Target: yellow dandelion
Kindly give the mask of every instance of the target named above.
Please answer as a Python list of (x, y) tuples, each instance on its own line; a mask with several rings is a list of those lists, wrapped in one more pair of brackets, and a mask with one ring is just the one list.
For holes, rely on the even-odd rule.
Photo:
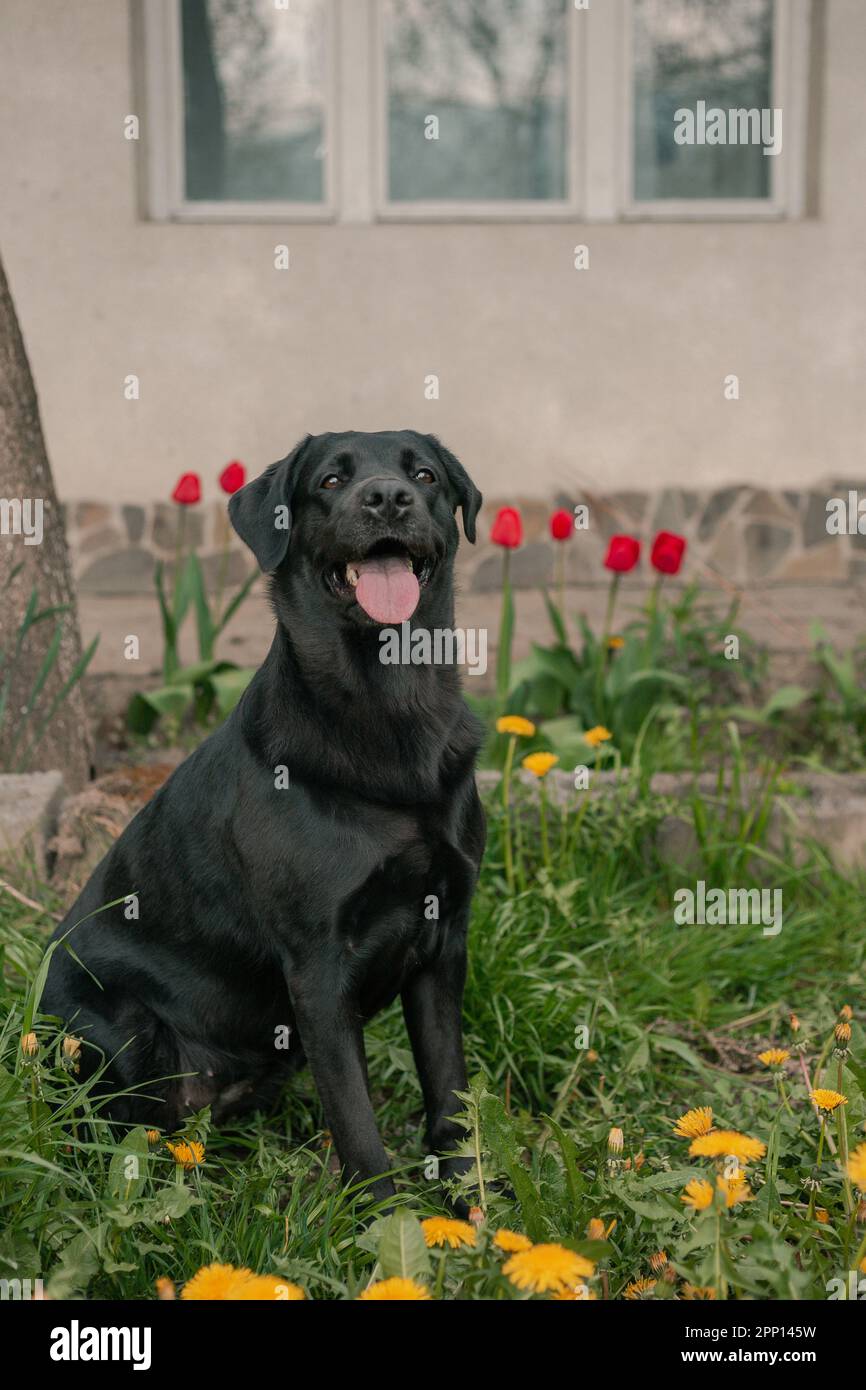
[(837, 1042), (842, 1042), (846, 1043), (851, 1040), (852, 1032), (850, 1023), (846, 1022), (839, 1022), (834, 1029), (834, 1035)]
[(66, 1036), (63, 1041), (62, 1050), (63, 1056), (68, 1060), (74, 1060), (78, 1057), (81, 1047), (81, 1040), (73, 1036)]
[(586, 1053), (586, 1060), (591, 1063), (596, 1063), (599, 1059), (599, 1055), (597, 1051), (593, 1049), (588, 1049)]
[(848, 1175), (853, 1184), (862, 1192), (866, 1193), (866, 1143), (861, 1143), (850, 1154), (847, 1167)]
[(607, 1143), (608, 1150), (613, 1154), (618, 1154), (623, 1151), (624, 1141), (624, 1137), (622, 1129), (618, 1127), (612, 1127), (609, 1133)]
[(532, 1244), (528, 1237), (520, 1233), (502, 1228), (496, 1231), (492, 1244), (503, 1252), (514, 1253), (530, 1249)]
[(787, 1049), (779, 1048), (770, 1048), (759, 1054), (758, 1059), (766, 1066), (771, 1068), (780, 1067), (789, 1059), (791, 1054)]
[(453, 1250), (463, 1246), (474, 1246), (476, 1242), (476, 1228), (468, 1222), (439, 1217), (433, 1217), (420, 1222), (427, 1247), (447, 1246)]
[(624, 1291), (624, 1298), (631, 1301), (637, 1301), (650, 1298), (656, 1286), (656, 1279), (640, 1278), (631, 1282)]
[(731, 1156), (742, 1162), (748, 1162), (762, 1158), (766, 1151), (766, 1146), (763, 1142), (735, 1131), (719, 1130), (700, 1136), (693, 1141), (689, 1149), (690, 1156), (719, 1157)]
[(515, 1253), (503, 1267), (503, 1272), (516, 1287), (537, 1293), (558, 1292), (574, 1287), (584, 1279), (593, 1276), (595, 1269), (594, 1262), (558, 1244), (535, 1244), (527, 1250)]
[(850, 1005), (842, 1005), (842, 1007), (839, 1012), (839, 1017), (844, 1020), (849, 1021), (853, 1018), (853, 1010)]
[(240, 1283), (238, 1289), (231, 1295), (234, 1301), (304, 1301), (306, 1296), (302, 1288), (298, 1285), (273, 1275), (254, 1275)]
[(737, 1174), (729, 1178), (717, 1177), (717, 1187), (724, 1192), (726, 1205), (728, 1209), (743, 1202), (754, 1200), (754, 1194), (741, 1173)]
[(712, 1107), (706, 1106), (689, 1110), (678, 1119), (673, 1132), (677, 1137), (692, 1139), (709, 1133), (712, 1128), (712, 1120), (713, 1114)]
[(189, 1170), (203, 1163), (205, 1155), (204, 1145), (197, 1141), (182, 1142), (175, 1144), (168, 1141), (166, 1146), (174, 1158), (176, 1163), (182, 1166), (185, 1170)]
[(410, 1278), (395, 1277), (373, 1283), (360, 1293), (357, 1301), (431, 1301), (431, 1296), (427, 1288), (419, 1282)]
[(248, 1279), (253, 1278), (252, 1271), (246, 1268), (237, 1268), (230, 1264), (214, 1263), (203, 1267), (186, 1283), (181, 1293), (181, 1299), (187, 1301), (209, 1301), (233, 1299), (239, 1286)]
[(607, 639), (607, 646), (609, 650), (618, 650), (623, 648), (625, 644), (624, 638), (620, 636), (612, 636)]
[(146, 1132), (147, 1141), (149, 1145), (157, 1145), (161, 1140), (161, 1132), (157, 1129), (148, 1129)]
[(539, 751), (528, 755), (522, 759), (522, 766), (538, 778), (542, 780), (559, 761), (559, 757), (551, 753)]
[(697, 1286), (685, 1281), (682, 1287), (681, 1296), (685, 1301), (698, 1301), (702, 1300), (711, 1301), (717, 1299), (717, 1294), (715, 1288), (708, 1286)]
[(176, 1292), (174, 1283), (170, 1278), (162, 1277), (155, 1280), (155, 1287), (158, 1301), (174, 1301), (176, 1298)]
[(848, 1103), (847, 1099), (842, 1093), (829, 1089), (819, 1088), (811, 1092), (811, 1098), (821, 1111), (831, 1112), (840, 1106)]
[(585, 742), (591, 747), (596, 748), (602, 743), (611, 739), (613, 735), (608, 729), (601, 725), (597, 725), (584, 733), (583, 737)]
[(499, 733), (508, 734), (519, 737), (532, 737), (536, 731), (536, 726), (529, 720), (519, 715), (506, 715), (497, 719), (496, 728)]
[(598, 1218), (592, 1218), (588, 1223), (586, 1229), (586, 1235), (589, 1240), (603, 1240), (605, 1237), (605, 1230), (604, 1223)]
[(815, 1212), (815, 1217), (819, 1224), (829, 1224), (829, 1212), (823, 1208), (817, 1208)]
[(668, 1263), (668, 1257), (666, 1251), (660, 1250), (652, 1255), (649, 1262), (651, 1269), (656, 1273), (662, 1270)]
[(584, 1283), (579, 1283), (571, 1289), (563, 1289), (551, 1295), (550, 1301), (597, 1301), (597, 1294), (589, 1289), (588, 1285)]
[(36, 1033), (32, 1031), (22, 1035), (20, 1042), (21, 1050), (25, 1057), (31, 1057), (36, 1055), (39, 1049), (39, 1045)]
[(713, 1203), (713, 1189), (711, 1184), (703, 1179), (694, 1178), (687, 1183), (684, 1191), (680, 1198), (683, 1203), (697, 1211), (705, 1210)]

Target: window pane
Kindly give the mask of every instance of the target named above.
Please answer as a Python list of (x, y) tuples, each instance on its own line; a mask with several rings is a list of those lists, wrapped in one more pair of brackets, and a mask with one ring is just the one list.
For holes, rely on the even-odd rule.
[(325, 0), (292, 0), (287, 10), (275, 7), (274, 0), (182, 0), (182, 41), (184, 78), (186, 197), (191, 200), (281, 200), (313, 203), (323, 201), (324, 111), (326, 28)]
[[(728, 111), (767, 110), (772, 107), (773, 0), (634, 0), (634, 148), (635, 152), (634, 191), (637, 200), (673, 198), (769, 198), (772, 156), (764, 155), (761, 143), (676, 143), (676, 111), (687, 108), (695, 113), (695, 131), (707, 133), (713, 107), (725, 113), (725, 133), (737, 129), (728, 117)], [(712, 139), (722, 128), (717, 124)]]
[[(547, 200), (567, 197), (567, 0), (385, 0), (384, 11), (387, 82), (388, 185), (390, 200)], [(431, 138), (432, 118), (438, 120), (438, 138)]]

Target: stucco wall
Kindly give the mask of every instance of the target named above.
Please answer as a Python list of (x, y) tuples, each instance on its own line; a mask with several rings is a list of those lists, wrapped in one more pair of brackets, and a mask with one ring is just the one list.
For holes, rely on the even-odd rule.
[[(123, 0), (4, 0), (0, 54), (2, 200), (0, 242), (32, 360), (59, 491), (66, 496), (138, 503), (164, 496), (182, 468), (210, 475), (231, 456), (259, 470), (308, 430), (412, 426), (436, 431), (461, 455), (489, 495), (543, 496), (589, 484), (606, 491), (673, 484), (707, 488), (741, 480), (784, 489), (850, 473), (862, 455), (866, 409), (862, 378), (866, 337), (866, 84), (866, 5), (860, 0), (828, 0), (817, 217), (793, 224), (312, 226), (199, 226), (148, 223), (139, 216), (136, 163), (142, 149), (122, 136), (122, 118), (142, 105), (133, 78), (129, 10)], [(292, 271), (273, 270), (273, 246), (282, 239), (292, 246)], [(591, 246), (591, 270), (577, 273), (571, 263), (576, 241)], [(124, 401), (122, 379), (133, 371), (141, 378), (141, 400)], [(733, 371), (741, 378), (741, 400), (724, 400), (723, 377)], [(425, 401), (422, 382), (429, 372), (441, 378), (441, 399)]]

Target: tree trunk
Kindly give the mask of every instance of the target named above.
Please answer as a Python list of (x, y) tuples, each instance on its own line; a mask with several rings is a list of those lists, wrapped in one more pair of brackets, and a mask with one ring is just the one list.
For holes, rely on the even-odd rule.
[[(0, 647), (9, 653), (33, 590), (37, 589), (40, 610), (66, 604), (59, 649), (34, 713), (28, 719), (24, 737), (18, 739), (15, 757), (21, 757), (39, 722), (61, 690), (81, 656), (81, 644), (64, 529), (43, 436), (35, 387), (6, 277), (0, 261), (0, 635)], [(91, 743), (81, 685), (77, 682), (58, 708), (27, 764), (26, 770), (61, 770), (68, 791), (82, 787), (91, 774)], [(16, 734), (21, 728), (21, 716), (54, 635), (58, 619), (48, 618), (29, 629), (19, 659), (12, 663), (11, 689), (0, 728), (0, 771), (7, 765)], [(28, 544), (13, 521), (23, 500), (43, 502), (42, 544)], [(7, 588), (8, 576), (20, 565), (20, 570)], [(4, 666), (0, 683), (1, 690), (8, 668)]]

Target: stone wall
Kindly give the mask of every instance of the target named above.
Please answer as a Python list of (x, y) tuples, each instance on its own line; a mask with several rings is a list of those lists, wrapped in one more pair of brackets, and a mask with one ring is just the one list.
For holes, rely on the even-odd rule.
[[(827, 533), (827, 501), (859, 488), (855, 482), (834, 481), (816, 491), (768, 491), (752, 486), (730, 486), (712, 492), (673, 488), (662, 491), (551, 497), (550, 504), (514, 497), (489, 499), (479, 521), (479, 544), (460, 548), (460, 580), (464, 592), (492, 592), (500, 586), (501, 551), (489, 542), (490, 523), (499, 505), (518, 505), (524, 520), (524, 544), (512, 557), (512, 574), (516, 588), (533, 588), (552, 581), (555, 548), (546, 526), (553, 507), (589, 506), (589, 529), (578, 532), (566, 546), (568, 583), (605, 586), (609, 577), (602, 566), (608, 536), (620, 530), (636, 535), (645, 543), (640, 570), (647, 573), (647, 548), (657, 530), (665, 528), (688, 538), (687, 576), (743, 588), (756, 584), (843, 584), (866, 575), (866, 535), (838, 536)], [(175, 504), (119, 505), (89, 500), (73, 502), (64, 509), (75, 576), (82, 594), (116, 595), (152, 592), (155, 565), (160, 561), (172, 571), (180, 510)], [(198, 547), (210, 587), (217, 585), (227, 533), (225, 507), (215, 503), (185, 509), (186, 538)], [(232, 531), (226, 582), (237, 583), (249, 570), (251, 558)], [(866, 498), (866, 482), (859, 491)]]

